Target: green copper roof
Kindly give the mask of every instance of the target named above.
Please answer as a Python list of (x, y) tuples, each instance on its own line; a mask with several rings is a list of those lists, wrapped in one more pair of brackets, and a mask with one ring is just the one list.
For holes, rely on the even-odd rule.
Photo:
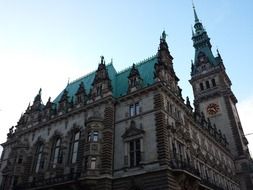
[[(128, 68), (122, 71), (117, 73), (112, 63), (111, 63), (106, 66), (107, 70), (110, 78), (113, 90), (113, 95), (114, 97), (118, 97), (123, 96), (127, 94), (128, 86), (128, 76), (130, 72), (131, 68), (131, 67)], [(154, 56), (141, 62), (136, 64), (136, 68), (139, 70), (140, 76), (143, 80), (143, 83), (144, 87), (153, 84), (154, 80), (153, 78), (154, 66), (156, 62), (156, 56)], [(78, 79), (68, 84), (66, 88), (65, 88), (68, 92), (69, 100), (71, 100), (73, 96), (74, 100), (75, 100), (75, 95), (78, 89), (80, 83), (83, 82), (85, 87), (86, 92), (87, 94), (89, 93), (91, 88), (92, 88), (92, 83), (95, 77), (96, 71), (93, 72)], [(57, 103), (58, 103), (62, 95), (64, 90), (56, 97), (56, 99), (52, 102)]]
[[(153, 75), (154, 69), (154, 65), (156, 62), (156, 57), (154, 56), (135, 65), (137, 70), (138, 69), (140, 76), (143, 80), (143, 83), (144, 87), (149, 85), (152, 84), (153, 84), (154, 80), (153, 79), (154, 73)], [(118, 73), (116, 77), (116, 90), (115, 97), (119, 97), (127, 94), (128, 86), (128, 77), (132, 66), (127, 69)]]

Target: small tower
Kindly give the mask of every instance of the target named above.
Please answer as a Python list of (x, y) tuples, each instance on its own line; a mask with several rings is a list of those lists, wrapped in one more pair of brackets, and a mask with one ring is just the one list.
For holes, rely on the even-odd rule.
[(164, 30), (161, 37), (160, 36), (160, 41), (159, 48), (157, 54), (157, 62), (154, 67), (155, 69), (154, 73), (154, 77), (156, 81), (162, 81), (166, 83), (172, 91), (173, 91), (177, 94), (180, 95), (179, 89), (178, 86), (178, 82), (179, 80), (174, 71), (173, 66), (173, 58), (170, 53), (168, 47), (168, 45), (166, 41), (166, 34)]

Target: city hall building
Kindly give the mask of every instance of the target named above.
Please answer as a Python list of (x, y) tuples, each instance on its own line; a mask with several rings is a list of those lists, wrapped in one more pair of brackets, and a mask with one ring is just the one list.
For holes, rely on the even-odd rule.
[(244, 134), (236, 107), (237, 100), (231, 89), (231, 82), (227, 74), (220, 54), (214, 55), (211, 49), (210, 39), (194, 9), (195, 22), (192, 37), (195, 53), (195, 57), (190, 68), (191, 74), (190, 82), (194, 95), (194, 104), (190, 103), (189, 98), (182, 98), (181, 89), (178, 85), (179, 78), (173, 68), (173, 58), (169, 51), (165, 32), (161, 34), (159, 47), (156, 55), (130, 67), (120, 72), (116, 71), (112, 63), (106, 65), (103, 55), (97, 70), (70, 83), (66, 87), (53, 101), (49, 98), (45, 106), (41, 101), (41, 89), (19, 120), (16, 126), (10, 128), (6, 142), (2, 143), (3, 151), (0, 164), (0, 190), (57, 190), (61, 189), (82, 190), (246, 190), (252, 190), (252, 161), (247, 146), (248, 142)]

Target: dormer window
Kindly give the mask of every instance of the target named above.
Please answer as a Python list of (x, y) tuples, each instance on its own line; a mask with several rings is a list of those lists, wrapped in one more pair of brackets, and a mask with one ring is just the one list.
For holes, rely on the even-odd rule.
[(132, 78), (130, 81), (130, 87), (135, 87), (136, 85), (136, 81), (137, 79), (136, 78)]
[(97, 86), (96, 90), (97, 96), (101, 96), (102, 94), (102, 84), (101, 84)]
[(130, 71), (128, 78), (128, 91), (131, 92), (137, 89), (141, 88), (142, 84), (142, 80), (141, 78), (138, 70), (135, 66), (135, 65), (134, 63)]
[(78, 104), (82, 102), (82, 98), (81, 95), (78, 95), (77, 98), (77, 102)]

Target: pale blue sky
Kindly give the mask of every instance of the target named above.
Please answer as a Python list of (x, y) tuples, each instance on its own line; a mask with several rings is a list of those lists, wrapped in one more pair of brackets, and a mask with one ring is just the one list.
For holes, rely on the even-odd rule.
[[(104, 55), (107, 62), (113, 58), (114, 66), (118, 71), (130, 66), (135, 63), (156, 54), (159, 42), (159, 37), (164, 29), (168, 35), (167, 40), (174, 62), (175, 71), (180, 79), (180, 85), (183, 90), (183, 96), (192, 96), (191, 86), (188, 82), (190, 75), (191, 61), (194, 57), (194, 50), (191, 39), (191, 27), (194, 23), (191, 0), (127, 0), (123, 1), (115, 0), (100, 1), (72, 0), (45, 0), (41, 1), (27, 0), (0, 0), (0, 62), (2, 66), (0, 73), (0, 123), (3, 133), (0, 142), (4, 141), (9, 127), (15, 125), (21, 113), (25, 111), (27, 104), (32, 101), (39, 88), (42, 87), (43, 99), (45, 103), (49, 95), (54, 99), (66, 85), (68, 79), (73, 80), (87, 73), (96, 69), (101, 55)], [(239, 101), (253, 99), (253, 68), (252, 64), (253, 46), (253, 0), (194, 0), (198, 15), (206, 29), (211, 40), (214, 54), (218, 47), (233, 84), (232, 88)], [(249, 112), (249, 116), (253, 117), (253, 113)]]

